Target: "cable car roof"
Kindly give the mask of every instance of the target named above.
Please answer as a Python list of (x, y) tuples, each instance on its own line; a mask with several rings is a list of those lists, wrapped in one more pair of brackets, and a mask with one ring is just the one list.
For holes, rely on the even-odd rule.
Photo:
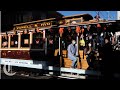
[(93, 19), (93, 17), (89, 14), (77, 14), (77, 15), (65, 16), (62, 18), (65, 19), (73, 18), (84, 17), (82, 18), (86, 21)]
[(14, 24), (14, 26), (22, 25), (35, 23), (46, 21), (55, 20), (57, 18), (52, 18), (48, 19), (40, 20), (35, 21), (22, 23), (18, 24)]
[(73, 24), (69, 23), (71, 24), (66, 24), (58, 26), (60, 27), (67, 27), (72, 26), (85, 25), (93, 25), (96, 24), (94, 25), (99, 24), (105, 24), (115, 22), (117, 21), (109, 20), (110, 21), (102, 20), (98, 21), (94, 20), (88, 20), (90, 21), (85, 21)]

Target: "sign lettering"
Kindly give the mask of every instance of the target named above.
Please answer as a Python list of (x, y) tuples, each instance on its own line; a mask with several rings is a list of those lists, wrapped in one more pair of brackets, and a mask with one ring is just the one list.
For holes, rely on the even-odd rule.
[(42, 22), (44, 23), (40, 23), (28, 25), (16, 26), (17, 31), (18, 30), (21, 29), (25, 29), (38, 27), (44, 27), (52, 25), (52, 23), (50, 22)]
[(67, 24), (75, 24), (83, 22), (83, 18), (82, 17), (80, 18), (66, 19), (65, 22)]

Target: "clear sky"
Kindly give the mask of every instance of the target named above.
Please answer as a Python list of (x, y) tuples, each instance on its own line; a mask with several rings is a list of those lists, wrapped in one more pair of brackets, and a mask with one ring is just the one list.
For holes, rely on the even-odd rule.
[[(67, 16), (79, 14), (83, 14), (87, 13), (93, 16), (94, 17), (97, 13), (99, 11), (57, 11), (60, 13), (64, 15), (65, 16)], [(108, 16), (109, 16), (109, 20), (116, 20), (117, 18), (117, 11), (100, 11), (99, 14), (101, 18), (106, 19), (108, 20)]]

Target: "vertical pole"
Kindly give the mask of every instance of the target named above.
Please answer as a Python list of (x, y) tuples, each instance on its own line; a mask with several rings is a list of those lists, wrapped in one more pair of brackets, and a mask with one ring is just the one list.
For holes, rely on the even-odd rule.
[(21, 35), (22, 34), (18, 33), (18, 49), (20, 49), (21, 45)]
[[(60, 63), (60, 69), (62, 66), (62, 53), (61, 40), (62, 34), (60, 34), (59, 39), (59, 51)], [(60, 71), (60, 76), (61, 74), (61, 69)]]
[(31, 31), (30, 33), (30, 44), (32, 44), (32, 37), (33, 33)]
[(45, 55), (47, 55), (47, 38), (45, 38)]
[(62, 44), (61, 46), (62, 42), (61, 44), (62, 34), (60, 34), (59, 41), (59, 49), (60, 61), (60, 67), (62, 67)]
[(2, 39), (2, 35), (0, 33), (0, 48), (1, 50)]
[(59, 56), (60, 54), (60, 48), (61, 50), (60, 43), (60, 36), (59, 39)]
[(11, 36), (12, 35), (8, 34), (8, 48), (10, 48)]
[(45, 30), (43, 30), (43, 38), (45, 38)]
[(110, 15), (109, 17), (109, 11), (107, 11), (108, 13), (108, 21), (109, 19)]
[(79, 55), (79, 49), (78, 51), (79, 47), (79, 40), (78, 35), (79, 37), (79, 33), (78, 33), (76, 41), (77, 41), (77, 55)]
[(31, 45), (33, 41), (33, 33), (32, 32), (28, 32), (30, 33), (30, 48), (31, 50)]
[[(60, 63), (60, 69), (62, 66), (62, 42), (61, 42), (63, 31), (64, 28), (60, 28), (59, 31), (60, 34), (59, 39), (59, 51)], [(60, 71), (60, 76), (61, 74), (61, 69)]]
[[(80, 56), (79, 55), (79, 34), (78, 32), (76, 40), (77, 38), (76, 42), (77, 40), (77, 56)], [(81, 58), (77, 57), (77, 68), (80, 68), (81, 70), (82, 66), (80, 60), (80, 59)]]

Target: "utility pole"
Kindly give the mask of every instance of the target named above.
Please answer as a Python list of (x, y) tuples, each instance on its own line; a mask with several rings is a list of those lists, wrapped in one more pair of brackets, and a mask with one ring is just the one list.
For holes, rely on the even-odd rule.
[(108, 15), (108, 21), (110, 16), (109, 14), (109, 11), (107, 11)]
[(96, 11), (97, 15), (96, 14), (95, 18), (98, 22), (100, 17), (99, 15), (99, 12), (101, 11)]

